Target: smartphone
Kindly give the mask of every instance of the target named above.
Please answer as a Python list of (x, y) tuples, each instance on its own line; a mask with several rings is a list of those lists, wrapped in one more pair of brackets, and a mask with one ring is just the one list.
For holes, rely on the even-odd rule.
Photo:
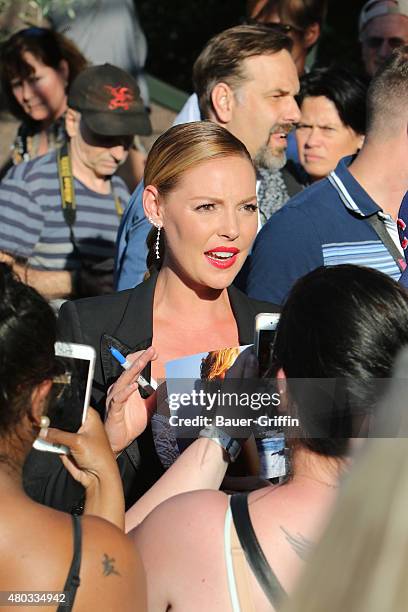
[(255, 326), (254, 343), (255, 351), (259, 364), (259, 374), (262, 376), (268, 369), (276, 331), (277, 325), (280, 317), (280, 313), (259, 313), (255, 319)]
[[(96, 355), (95, 351), (91, 346), (80, 344), (60, 342), (56, 342), (54, 347), (60, 373), (54, 377), (48, 413), (50, 420), (50, 426), (70, 432), (77, 432), (81, 425), (85, 421), (90, 400)], [(66, 446), (54, 444), (37, 437), (33, 445), (35, 449), (68, 455), (69, 450)]]

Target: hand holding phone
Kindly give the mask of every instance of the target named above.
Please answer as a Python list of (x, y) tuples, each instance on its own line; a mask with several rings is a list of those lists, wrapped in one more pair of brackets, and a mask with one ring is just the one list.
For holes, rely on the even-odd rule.
[(90, 407), (87, 411), (86, 419), (76, 434), (52, 428), (48, 429), (47, 441), (55, 444), (68, 446), (70, 452), (68, 456), (62, 456), (62, 461), (65, 467), (75, 480), (81, 483), (86, 490), (86, 512), (103, 518), (117, 525), (120, 529), (124, 530), (124, 505), (123, 488), (115, 458), (106, 435), (103, 423), (98, 413)]
[[(50, 421), (50, 427), (57, 428), (75, 434), (85, 421), (89, 404), (93, 378), (96, 354), (94, 349), (90, 346), (81, 344), (56, 342), (54, 347), (56, 358), (61, 367), (61, 374), (55, 377), (53, 382), (54, 388), (54, 399), (51, 399), (48, 414)], [(69, 450), (66, 446), (59, 444), (53, 444), (48, 440), (41, 438), (37, 438), (32, 446), (37, 450), (52, 452), (62, 454), (68, 454)]]
[(72, 476), (86, 488), (87, 488), (97, 480), (101, 480), (104, 474), (108, 474), (110, 470), (115, 464), (115, 459), (109, 444), (103, 424), (99, 415), (96, 410), (89, 408), (87, 411), (86, 419), (79, 429), (77, 433), (73, 433), (53, 428), (49, 428), (47, 434), (46, 441), (58, 445), (63, 445), (69, 448), (70, 452), (70, 457), (63, 457), (62, 460), (66, 468)]
[(256, 316), (255, 323), (254, 348), (259, 364), (259, 373), (261, 377), (268, 369), (270, 362), (275, 335), (280, 316), (280, 313), (260, 313)]

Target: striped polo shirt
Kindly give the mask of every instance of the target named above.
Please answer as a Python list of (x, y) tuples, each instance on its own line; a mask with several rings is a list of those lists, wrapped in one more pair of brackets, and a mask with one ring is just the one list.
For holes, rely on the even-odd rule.
[(324, 265), (353, 264), (374, 268), (398, 280), (401, 272), (390, 253), (366, 219), (372, 215), (377, 214), (403, 257), (402, 250), (399, 242), (397, 224), (391, 217), (383, 212), (351, 174), (347, 167), (352, 158), (344, 158), (327, 178), (317, 182), (292, 198), (284, 207), (272, 216), (259, 233), (252, 252), (246, 284), (246, 291), (250, 297), (282, 304), (296, 280), (318, 267)]
[[(62, 210), (56, 152), (51, 153), (11, 168), (0, 185), (0, 250), (25, 259), (32, 268), (43, 270), (71, 270), (80, 267), (80, 262), (74, 252), (68, 227), (64, 219)], [(74, 179), (76, 202), (76, 219), (73, 228), (76, 243), (81, 255), (89, 261), (96, 262), (114, 257), (117, 231), (120, 221), (112, 194), (102, 194), (92, 191), (79, 181)], [(123, 210), (129, 200), (129, 193), (122, 179), (114, 175), (112, 182), (114, 193), (120, 200)]]

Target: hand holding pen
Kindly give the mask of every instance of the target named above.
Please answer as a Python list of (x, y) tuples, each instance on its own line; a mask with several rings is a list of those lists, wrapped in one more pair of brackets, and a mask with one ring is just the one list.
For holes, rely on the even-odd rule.
[(155, 406), (155, 395), (150, 396), (147, 400), (143, 400), (139, 392), (139, 386), (149, 385), (154, 393), (153, 382), (149, 383), (142, 377), (141, 373), (150, 361), (157, 359), (157, 353), (153, 346), (145, 350), (130, 354), (126, 358), (118, 352), (115, 356), (125, 370), (109, 389), (106, 401), (106, 414), (105, 427), (113, 452), (120, 452), (145, 430)]

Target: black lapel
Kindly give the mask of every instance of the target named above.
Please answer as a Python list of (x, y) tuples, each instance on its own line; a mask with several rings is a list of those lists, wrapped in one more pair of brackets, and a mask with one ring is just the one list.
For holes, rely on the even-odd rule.
[[(132, 290), (122, 317), (112, 335), (102, 334), (100, 349), (103, 372), (106, 385), (110, 386), (122, 372), (120, 365), (112, 356), (109, 350), (110, 347), (115, 347), (125, 356), (129, 353), (147, 348), (151, 343), (153, 331), (153, 303), (154, 293), (157, 277), (157, 272)], [(150, 377), (150, 364), (142, 373), (149, 381)]]
[(237, 323), (239, 340), (240, 345), (244, 345), (253, 343), (254, 331), (254, 318), (255, 314), (253, 306), (250, 299), (232, 284), (228, 289), (228, 293), (232, 309)]

